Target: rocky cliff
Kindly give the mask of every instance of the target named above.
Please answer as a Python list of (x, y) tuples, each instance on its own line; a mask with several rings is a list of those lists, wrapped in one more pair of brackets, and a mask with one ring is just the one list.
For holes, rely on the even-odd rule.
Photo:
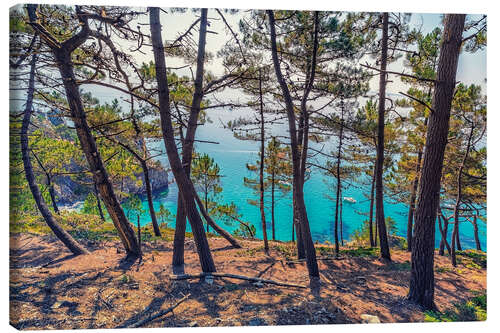
[[(60, 176), (55, 178), (55, 189), (58, 205), (67, 206), (73, 205), (77, 202), (84, 201), (88, 194), (93, 190), (91, 177), (85, 177), (77, 182), (68, 176)], [(150, 168), (149, 172), (151, 184), (153, 192), (166, 189), (169, 185), (169, 173), (164, 169), (156, 166)], [(115, 186), (115, 191), (130, 194), (146, 195), (146, 189), (143, 181), (143, 174), (141, 173), (136, 175), (138, 182), (131, 179), (124, 179), (123, 186)]]

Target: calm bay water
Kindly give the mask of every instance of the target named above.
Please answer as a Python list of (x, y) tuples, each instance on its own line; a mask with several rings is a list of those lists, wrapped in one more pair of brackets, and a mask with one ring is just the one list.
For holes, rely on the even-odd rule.
[[(221, 123), (242, 116), (248, 115), (248, 110), (231, 111), (219, 109), (214, 109), (207, 113), (211, 121), (198, 128), (196, 138), (200, 140), (216, 141), (220, 144), (195, 143), (196, 151), (209, 154), (219, 166), (222, 174), (222, 191), (219, 202), (224, 203), (234, 202), (244, 221), (252, 223), (257, 228), (257, 237), (262, 239), (262, 231), (259, 207), (249, 204), (248, 199), (258, 199), (253, 190), (243, 185), (243, 177), (253, 177), (257, 176), (246, 169), (246, 163), (254, 164), (258, 157), (259, 143), (251, 141), (244, 141), (236, 139), (231, 131), (222, 127)], [(310, 179), (304, 184), (305, 199), (313, 240), (321, 242), (326, 241), (334, 242), (333, 225), (335, 209), (335, 202), (331, 200), (335, 195), (335, 182), (320, 170), (313, 168)], [(359, 182), (343, 190), (342, 197), (353, 197), (358, 203), (343, 202), (343, 234), (345, 240), (350, 240), (356, 229), (360, 228), (369, 211), (369, 201), (366, 196), (370, 193), (370, 187)], [(292, 227), (292, 193), (284, 195), (277, 193), (275, 210), (276, 238), (283, 241), (291, 241)], [(395, 204), (386, 200), (384, 207), (385, 216), (393, 218), (396, 222), (397, 234), (406, 238), (406, 229), (408, 207), (402, 203)], [(176, 207), (178, 190), (175, 183), (171, 183), (169, 190), (154, 194), (154, 206), (157, 211), (161, 202), (171, 213), (176, 214)], [(475, 248), (472, 223), (463, 221), (460, 225), (460, 238), (463, 248)], [(114, 100), (122, 95), (108, 88), (96, 87), (88, 90), (102, 102)], [(287, 124), (273, 125), (268, 135), (287, 136)], [(483, 250), (486, 251), (486, 224), (478, 220), (480, 241)], [(315, 148), (330, 153), (336, 146), (335, 137), (327, 143), (316, 144)], [(270, 193), (266, 193), (265, 199), (267, 203), (266, 218), (268, 225), (268, 237), (271, 238)], [(144, 213), (141, 217), (141, 223), (150, 223), (146, 198), (142, 199)], [(238, 227), (237, 222), (231, 225), (225, 224), (221, 221), (217, 221), (225, 230), (232, 231)], [(165, 151), (163, 142), (150, 143), (153, 148)], [(158, 157), (164, 166), (169, 166), (166, 154)], [(315, 164), (324, 164), (324, 158), (319, 155), (315, 157)], [(436, 247), (439, 246), (441, 236), (436, 225)], [(170, 221), (169, 226), (174, 227), (175, 221)], [(451, 235), (452, 224), (450, 225), (448, 239)], [(128, 107), (127, 103), (122, 103), (124, 110)]]
[[(210, 112), (210, 118), (214, 121), (199, 127), (196, 137), (201, 140), (215, 140), (220, 144), (196, 143), (196, 151), (206, 153), (213, 157), (221, 169), (223, 190), (220, 196), (220, 202), (227, 203), (234, 202), (244, 221), (252, 223), (257, 228), (257, 237), (262, 239), (262, 231), (259, 207), (249, 204), (248, 199), (258, 199), (253, 190), (243, 185), (243, 177), (255, 177), (256, 175), (245, 168), (247, 163), (255, 164), (258, 157), (258, 142), (244, 141), (234, 138), (232, 132), (221, 127), (219, 119), (226, 121), (244, 114), (242, 112), (216, 110)], [(334, 242), (333, 225), (335, 209), (335, 203), (331, 200), (335, 195), (335, 183), (330, 177), (326, 177), (321, 170), (313, 169), (310, 179), (305, 184), (305, 199), (313, 240), (321, 242), (326, 241)], [(369, 210), (369, 201), (366, 197), (369, 193), (370, 187), (359, 182), (343, 190), (342, 197), (353, 197), (358, 203), (343, 202), (343, 231), (344, 239), (348, 240), (367, 218)], [(292, 197), (291, 192), (284, 195), (278, 192), (275, 209), (276, 239), (286, 241), (291, 240), (292, 226)], [(398, 235), (406, 236), (407, 213), (408, 209), (406, 205), (386, 202), (384, 208), (385, 216), (393, 218), (396, 222)], [(176, 214), (176, 204), (178, 190), (174, 182), (167, 191), (155, 194), (154, 202), (156, 210), (161, 203), (173, 213)], [(472, 223), (463, 222), (460, 227), (462, 247), (467, 248), (475, 248)], [(271, 238), (270, 193), (266, 193), (265, 199), (267, 203), (266, 219), (268, 224), (268, 237)], [(486, 225), (479, 220), (480, 239), (483, 250), (486, 250)], [(286, 131), (284, 125), (272, 128), (273, 134), (284, 135)], [(238, 227), (237, 222), (231, 225), (219, 221), (220, 225), (231, 232)], [(326, 152), (330, 152), (335, 146), (335, 142), (330, 142), (322, 149)], [(149, 215), (145, 212), (140, 221), (150, 221)], [(169, 165), (166, 156), (161, 156), (160, 161), (165, 165)], [(164, 149), (163, 142), (154, 143), (155, 148)], [(436, 246), (439, 246), (440, 234), (436, 229)], [(143, 208), (147, 212), (147, 202), (143, 197)], [(171, 221), (169, 225), (173, 227), (175, 223)], [(451, 226), (448, 234), (451, 236)]]

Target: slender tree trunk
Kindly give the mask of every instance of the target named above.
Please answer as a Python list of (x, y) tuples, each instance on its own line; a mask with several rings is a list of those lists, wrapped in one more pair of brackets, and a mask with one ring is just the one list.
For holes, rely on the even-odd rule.
[[(202, 204), (201, 200), (196, 192), (195, 191), (194, 196), (194, 197), (199, 209), (207, 224), (211, 226), (214, 230), (214, 231), (227, 240), (230, 244), (236, 248), (240, 248), (242, 247), (240, 243), (228, 232), (223, 229), (215, 223), (206, 210), (204, 205)], [(236, 219), (239, 223), (243, 224), (248, 227), (246, 224), (241, 221), (237, 219)]]
[(439, 194), (444, 154), (447, 142), (451, 104), (455, 86), (456, 74), (465, 20), (465, 15), (449, 14), (445, 16), (443, 36), (438, 64), (437, 77), (433, 97), (433, 110), (430, 114), (425, 146), (415, 218), (411, 260), (412, 264), (409, 294), (409, 299), (421, 305), (427, 309), (434, 309), (434, 258), (436, 214), (439, 203)]
[(305, 247), (304, 246), (302, 234), (300, 227), (299, 216), (295, 199), (295, 194), (294, 190), (292, 190), (293, 200), (293, 226), (295, 230), (296, 239), (297, 245), (297, 249), (298, 259), (305, 259), (306, 257)]
[(52, 176), (50, 172), (46, 169), (42, 163), (42, 162), (38, 157), (34, 151), (32, 151), (32, 154), (37, 162), (39, 166), (45, 174), (46, 178), (47, 187), (51, 201), (52, 206), (55, 213), (59, 215), (61, 213), (60, 212), (57, 205), (56, 200), (54, 188), (52, 180)]
[(336, 173), (337, 182), (336, 191), (336, 195), (335, 218), (334, 226), (335, 242), (335, 249), (337, 256), (339, 253), (339, 241), (338, 236), (339, 214), (339, 208), (341, 188), (341, 182), (340, 167), (342, 147), (343, 133), (344, 109), (343, 99), (341, 102), (341, 120), (339, 137), (339, 141), (337, 154)]
[(375, 229), (375, 235), (373, 232), (373, 215), (374, 201), (374, 197), (376, 178), (376, 163), (374, 163), (372, 180), (371, 185), (370, 200), (369, 221), (369, 228), (370, 246), (372, 247), (376, 247), (377, 245), (377, 233)]
[[(203, 97), (203, 80), (205, 57), (205, 52), (207, 28), (207, 9), (202, 9), (200, 22), (199, 37), (197, 55), (197, 63), (194, 86), (194, 92), (185, 136), (182, 141), (182, 165), (184, 166), (185, 172), (188, 178), (190, 177), (192, 157), (194, 148), (194, 143), (198, 122), (199, 114), (201, 110), (201, 104)], [(177, 215), (176, 222), (176, 228), (174, 238), (173, 265), (178, 266), (184, 264), (184, 246), (186, 223), (186, 212)], [(182, 201), (181, 194), (179, 191), (177, 213), (186, 208)], [(181, 136), (182, 134), (182, 126), (181, 128)], [(208, 224), (207, 231), (208, 233)]]
[(141, 235), (141, 229), (140, 218), (140, 214), (137, 214), (137, 219), (138, 237), (138, 244), (141, 257), (142, 255), (142, 247), (141, 242), (142, 244)]
[(443, 256), (444, 254), (444, 248), (446, 247), (448, 254), (451, 255), (451, 248), (447, 240), (448, 229), (449, 223), (448, 218), (445, 217), (442, 212), (441, 208), (439, 206), (438, 211), (438, 225), (440, 230), (441, 236), (441, 238), (439, 250), (439, 255)]
[(144, 159), (142, 159), (141, 162), (141, 166), (143, 171), (145, 188), (146, 188), (146, 192), (147, 196), (149, 211), (155, 236), (161, 237), (161, 232), (157, 221), (156, 214), (154, 210), (152, 190), (152, 188), (149, 175), (149, 169)]
[(377, 155), (376, 162), (377, 166), (376, 171), (376, 184), (375, 188), (376, 194), (376, 222), (378, 227), (378, 231), (380, 244), (381, 257), (390, 260), (391, 260), (387, 234), (384, 211), (384, 187), (383, 182), (384, 160), (384, 141), (385, 119), (386, 82), (387, 78), (386, 68), (387, 64), (388, 36), (388, 28), (389, 20), (387, 11), (383, 15), (382, 44), (379, 91), (378, 120), (377, 139)]
[[(408, 214), (407, 231), (407, 239), (408, 249), (407, 247), (408, 252), (411, 252), (411, 248), (413, 233), (413, 223), (415, 207), (416, 197), (418, 191), (418, 187), (420, 176), (421, 162), (422, 164), (423, 149), (419, 148), (417, 155), (417, 159), (416, 172), (415, 178), (413, 182), (410, 197), (409, 210)], [(424, 127), (427, 127), (428, 117), (425, 117), (424, 123)], [(428, 94), (429, 98), (431, 93), (431, 89), (429, 89)]]
[(476, 247), (476, 248), (478, 251), (482, 251), (480, 242), (479, 237), (478, 227), (477, 220), (477, 215), (474, 215), (473, 218), (472, 222), (474, 229), (474, 236)]
[(460, 235), (459, 224), (461, 223), (457, 223), (456, 226), (457, 231), (456, 232), (456, 246), (457, 250), (462, 251), (462, 248), (460, 240)]
[[(186, 226), (186, 212), (183, 203), (183, 199), (179, 190), (177, 198), (177, 210), (174, 235), (173, 246), (172, 267), (182, 267), (184, 264), (184, 249)], [(184, 138), (183, 134), (182, 123), (179, 129), (182, 148), (184, 151)], [(190, 164), (185, 166), (187, 176), (190, 177)], [(177, 110), (180, 118), (180, 113), (178, 109)]]
[[(203, 272), (215, 272), (216, 270), (210, 250), (208, 242), (203, 226), (203, 222), (196, 207), (194, 197), (195, 189), (185, 170), (178, 154), (175, 140), (170, 107), (170, 99), (167, 78), (163, 41), (161, 34), (161, 26), (159, 16), (159, 8), (155, 7), (149, 8), (150, 16), (151, 41), (152, 41), (156, 72), (156, 79), (158, 87), (158, 91), (161, 126), (166, 150), (170, 165), (183, 200), (183, 204), (192, 229), (201, 265)], [(200, 25), (200, 45), (204, 46), (206, 33), (207, 9), (202, 9), (202, 13)], [(185, 136), (185, 146), (193, 142)], [(199, 65), (197, 69), (197, 74), (200, 69)]]
[[(265, 137), (264, 114), (263, 104), (262, 89), (262, 80), (261, 71), (259, 67), (259, 86), (260, 108), (260, 123), (261, 127), (260, 132), (260, 160), (259, 177), (260, 207), (262, 226), (264, 245), (265, 252), (268, 253), (269, 249), (266, 220), (265, 214), (264, 203), (264, 165), (265, 157), (264, 159), (265, 147)], [(274, 229), (273, 234), (274, 236)]]
[(457, 191), (456, 200), (454, 208), (454, 226), (452, 235), (451, 258), (453, 267), (456, 267), (456, 256), (455, 247), (456, 245), (461, 252), (462, 249), (459, 240), (459, 211), (461, 203), (462, 197), (462, 175), (464, 167), (468, 157), (471, 146), (471, 142), (474, 130), (474, 126), (471, 126), (470, 132), (468, 136), (466, 150), (462, 160), (458, 171), (457, 180)]
[[(340, 233), (341, 245), (344, 246), (343, 228), (343, 213), (342, 215), (343, 207), (343, 200), (341, 200), (340, 203), (339, 217), (340, 223)], [(341, 190), (340, 196), (342, 199), (342, 192)]]
[[(271, 208), (272, 228), (272, 238), (274, 242), (276, 240), (275, 233), (275, 176), (273, 171), (271, 182)], [(292, 238), (293, 236), (293, 231), (292, 233)]]
[(41, 194), (39, 187), (36, 183), (36, 179), (33, 171), (29, 153), (29, 143), (28, 130), (32, 113), (33, 113), (33, 99), (35, 84), (35, 68), (37, 60), (37, 55), (34, 54), (30, 63), (30, 67), (29, 84), (27, 92), (27, 99), (22, 124), (20, 137), (22, 158), (23, 162), (26, 179), (38, 209), (49, 227), (53, 231), (56, 236), (74, 255), (87, 254), (87, 250), (74, 240), (72, 236), (61, 227), (54, 218), (51, 213)]
[(55, 213), (59, 215), (60, 213), (60, 212), (57, 205), (56, 200), (54, 188), (51, 177), (50, 175), (47, 175), (47, 184), (49, 193), (54, 211)]
[(418, 189), (419, 178), (421, 161), (423, 153), (422, 149), (419, 149), (417, 156), (417, 162), (416, 173), (415, 178), (413, 182), (410, 197), (409, 210), (408, 214), (407, 231), (407, 242), (408, 246), (407, 250), (411, 253), (411, 248), (413, 233), (413, 218), (415, 206), (416, 196)]
[[(319, 277), (319, 271), (317, 263), (315, 249), (311, 234), (304, 200), (303, 185), (301, 181), (301, 170), (299, 150), (297, 143), (297, 134), (294, 108), (291, 96), (287, 85), (283, 78), (277, 53), (276, 36), (274, 14), (272, 10), (267, 11), (269, 18), (271, 37), (271, 43), (273, 63), (278, 81), (282, 90), (286, 105), (291, 143), (293, 174), (293, 182), (295, 201), (299, 219), (300, 233), (303, 237), (303, 241), (306, 254), (306, 261), (310, 277)], [(313, 62), (312, 68), (315, 69), (315, 63)]]
[[(208, 207), (208, 190), (205, 190), (204, 207)], [(208, 235), (209, 232), (209, 224), (207, 220), (206, 225), (206, 229)]]
[(97, 186), (95, 180), (94, 181), (94, 195), (96, 196), (96, 200), (99, 213), (102, 222), (103, 221), (104, 223), (105, 219), (104, 214), (102, 208), (99, 192), (97, 188)]

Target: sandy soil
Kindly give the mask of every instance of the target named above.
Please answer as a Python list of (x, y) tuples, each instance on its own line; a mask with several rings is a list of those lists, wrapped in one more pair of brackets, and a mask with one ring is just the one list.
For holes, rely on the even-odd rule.
[[(10, 290), (10, 323), (18, 329), (56, 329), (128, 327), (169, 307), (186, 295), (191, 295), (173, 311), (142, 326), (146, 327), (225, 326), (360, 323), (362, 314), (377, 315), (381, 322), (420, 322), (425, 318), (421, 309), (405, 300), (409, 284), (409, 253), (396, 250), (392, 252), (393, 263), (386, 263), (374, 257), (343, 256), (339, 259), (319, 261), (321, 280), (318, 288), (309, 288), (309, 280), (305, 263), (289, 263), (284, 256), (283, 243), (272, 243), (272, 251), (268, 256), (263, 253), (261, 241), (243, 241), (244, 249), (233, 249), (225, 240), (218, 238), (209, 239), (218, 272), (230, 273), (274, 280), (308, 286), (304, 289), (277, 286), (217, 277), (212, 284), (200, 279), (181, 281), (170, 281), (172, 244), (160, 241), (144, 244), (144, 255), (142, 261), (126, 261), (119, 242), (90, 243), (85, 245), (93, 251), (90, 255), (74, 257), (52, 236), (11, 235)], [(471, 290), (481, 291), (486, 289), (486, 269), (467, 267), (463, 264), (453, 269), (447, 257), (436, 256), (436, 303), (441, 309), (472, 296)], [(199, 273), (200, 269), (193, 240), (187, 240), (185, 273)]]

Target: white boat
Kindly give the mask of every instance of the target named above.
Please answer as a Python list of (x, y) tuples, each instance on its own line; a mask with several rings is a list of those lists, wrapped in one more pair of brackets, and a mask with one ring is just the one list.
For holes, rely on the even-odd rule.
[(357, 201), (352, 197), (343, 197), (343, 200), (351, 203), (356, 203)]

